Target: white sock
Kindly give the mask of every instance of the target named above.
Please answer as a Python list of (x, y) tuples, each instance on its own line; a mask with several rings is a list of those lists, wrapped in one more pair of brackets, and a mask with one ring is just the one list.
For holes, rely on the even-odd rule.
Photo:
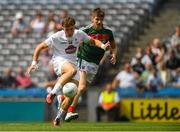
[(57, 94), (60, 90), (62, 87), (63, 86), (59, 83), (56, 83), (54, 87), (51, 91), (50, 93), (53, 94)]
[(59, 95), (57, 96), (58, 104), (58, 110), (60, 110), (62, 102), (61, 96), (63, 95)]
[(61, 108), (60, 108), (57, 113), (57, 114), (56, 118), (63, 119), (65, 116), (67, 112)]

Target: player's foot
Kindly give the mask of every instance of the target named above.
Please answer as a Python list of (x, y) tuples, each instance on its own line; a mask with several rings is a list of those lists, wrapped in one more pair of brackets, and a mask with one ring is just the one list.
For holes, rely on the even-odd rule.
[(79, 117), (78, 113), (74, 113), (71, 112), (67, 113), (67, 114), (65, 118), (65, 121), (68, 122), (72, 121), (70, 120), (75, 120)]
[(59, 118), (55, 118), (53, 122), (53, 124), (55, 127), (60, 125), (60, 119)]
[(52, 103), (55, 96), (55, 94), (53, 94), (49, 93), (46, 98), (46, 102), (49, 104), (51, 104)]

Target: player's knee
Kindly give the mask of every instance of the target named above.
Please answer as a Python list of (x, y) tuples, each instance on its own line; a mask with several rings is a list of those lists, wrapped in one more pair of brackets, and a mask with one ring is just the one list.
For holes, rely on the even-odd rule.
[(78, 71), (74, 68), (73, 68), (69, 70), (69, 75), (70, 73), (73, 77), (77, 72)]

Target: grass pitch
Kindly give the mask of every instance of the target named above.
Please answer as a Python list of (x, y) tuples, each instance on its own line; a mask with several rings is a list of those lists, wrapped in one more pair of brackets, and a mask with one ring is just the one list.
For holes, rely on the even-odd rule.
[(180, 131), (180, 124), (176, 123), (120, 123), (82, 123), (76, 122), (74, 123), (64, 123), (60, 125), (62, 126), (54, 127), (53, 128), (52, 123), (0, 123), (0, 131), (85, 131), (83, 132), (88, 131)]

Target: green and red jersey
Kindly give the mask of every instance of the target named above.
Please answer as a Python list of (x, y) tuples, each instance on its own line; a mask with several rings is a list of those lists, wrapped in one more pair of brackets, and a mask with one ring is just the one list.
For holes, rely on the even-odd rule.
[[(82, 43), (82, 45), (81, 43), (78, 51), (77, 54), (78, 59), (79, 58), (85, 60), (89, 62), (92, 62), (96, 64), (99, 64), (100, 61), (104, 55), (105, 51), (102, 49), (94, 45), (87, 43)], [(94, 29), (92, 25), (92, 24), (87, 26), (86, 27), (81, 29), (83, 31), (91, 37), (95, 39), (100, 40), (103, 44), (104, 42), (104, 44), (108, 42), (108, 41), (111, 42), (115, 39), (114, 38), (112, 31), (109, 28), (105, 27), (101, 28), (103, 29), (98, 30)]]

